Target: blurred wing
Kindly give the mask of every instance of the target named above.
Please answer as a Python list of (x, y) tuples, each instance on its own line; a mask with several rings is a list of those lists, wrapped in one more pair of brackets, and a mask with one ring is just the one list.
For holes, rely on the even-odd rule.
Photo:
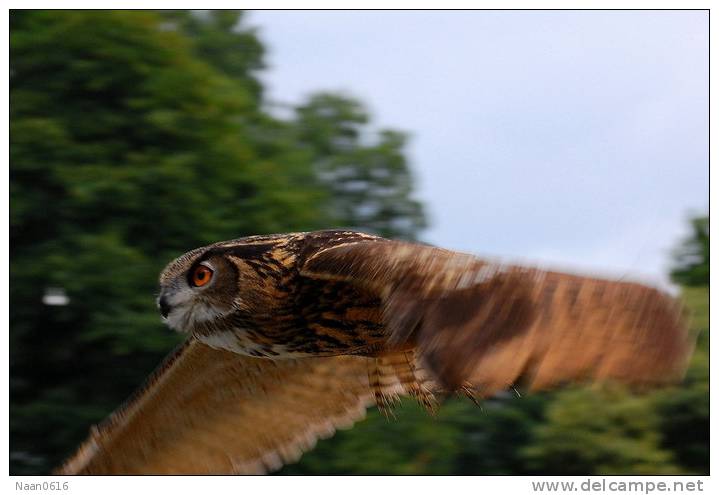
[(366, 407), (373, 401), (368, 385), (367, 358), (344, 356), (275, 361), (242, 356), (228, 351), (213, 349), (191, 338), (156, 371), (135, 397), (92, 432), (90, 437), (57, 473), (62, 474), (155, 474), (264, 473), (295, 461), (319, 439), (331, 436), (337, 428), (348, 427), (364, 416)]
[(485, 397), (519, 382), (532, 389), (546, 388), (563, 382), (586, 379), (617, 379), (629, 383), (653, 383), (675, 379), (682, 374), (693, 346), (679, 304), (671, 297), (654, 289), (636, 283), (618, 282), (487, 262), (469, 255), (421, 245), (393, 241), (373, 242), (361, 241), (327, 248), (309, 257), (301, 270), (302, 275), (319, 279), (350, 281), (382, 296), (384, 318), (388, 331), (390, 345), (416, 344), (423, 363), (433, 374), (443, 388), (454, 390), (469, 384)]

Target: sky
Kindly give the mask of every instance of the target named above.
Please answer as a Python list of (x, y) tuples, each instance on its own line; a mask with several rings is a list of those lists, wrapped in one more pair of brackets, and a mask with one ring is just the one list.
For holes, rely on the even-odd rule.
[(389, 128), (406, 131), (411, 137), (406, 151), (417, 179), (416, 197), (426, 204), (431, 225), (420, 237), (427, 242), (475, 254), (611, 276), (628, 276), (666, 285), (672, 248), (688, 233), (688, 216), (708, 210), (708, 13), (699, 11), (476, 11), (450, 12), (252, 11), (247, 17), (268, 49), (268, 69), (262, 74), (269, 100), (297, 105), (313, 92), (331, 90), (357, 97), (368, 106), (376, 129)]

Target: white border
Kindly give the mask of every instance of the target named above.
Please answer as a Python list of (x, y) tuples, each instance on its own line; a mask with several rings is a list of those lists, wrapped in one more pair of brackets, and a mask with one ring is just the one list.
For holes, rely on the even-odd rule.
[[(8, 477), (8, 440), (9, 423), (7, 399), (9, 390), (9, 376), (5, 376), (2, 382), (2, 396), (6, 401), (2, 410), (3, 432), (2, 464), (9, 491), (16, 492), (15, 482), (69, 481), (71, 490), (54, 493), (92, 494), (163, 493), (201, 493), (210, 490), (224, 489), (236, 493), (246, 493), (258, 490), (278, 490), (317, 494), (329, 493), (336, 494), (399, 492), (410, 490), (425, 493), (441, 494), (452, 488), (467, 489), (471, 493), (532, 493), (531, 480), (567, 480), (581, 483), (590, 477), (451, 477), (431, 478), (384, 477), (380, 479), (369, 477), (325, 477), (320, 479), (313, 477), (113, 477), (109, 478), (95, 477), (78, 478), (60, 477)], [(396, 8), (425, 8), (564, 9), (710, 9), (710, 1), (622, 1), (614, 0), (596, 1), (487, 1), (447, 0), (440, 2), (425, 0), (401, 1), (383, 0), (343, 1), (341, 6), (345, 8), (379, 9)], [(199, 7), (198, 2), (178, 1), (154, 1), (94, 2), (78, 0), (62, 2), (9, 0), (8, 5), (11, 9), (46, 8), (113, 8), (124, 9), (169, 8), (178, 9)], [(3, 331), (3, 373), (7, 373), (9, 360), (8, 312), (9, 216), (9, 193), (7, 180), (0, 180), (0, 192), (4, 209), (1, 217), (3, 238), (2, 249), (6, 276), (0, 285)], [(225, 1), (204, 2), (203, 8), (277, 9), (292, 8), (337, 9), (337, 0), (317, 0), (298, 3), (290, 0), (247, 1)], [(660, 482), (687, 481), (687, 477), (596, 477), (591, 480), (635, 480)], [(8, 62), (2, 64), (4, 92), (3, 105), (8, 116), (9, 92)], [(2, 23), (3, 56), (8, 57), (9, 14)], [(5, 162), (8, 156), (9, 134), (7, 117), (3, 122), (2, 142)], [(718, 452), (713, 434), (711, 444), (711, 471), (716, 473)], [(712, 479), (705, 477), (694, 478), (704, 481), (703, 492), (709, 492)], [(718, 380), (712, 369), (711, 391), (715, 397)], [(710, 35), (711, 54), (717, 54), (716, 40)], [(711, 55), (710, 78), (715, 82), (714, 69), (716, 64)], [(710, 143), (715, 143), (716, 125), (712, 125), (710, 135)], [(714, 103), (710, 100), (710, 123), (714, 123)], [(711, 174), (710, 185), (715, 186), (716, 174)], [(716, 206), (713, 196), (709, 201), (712, 209)], [(710, 300), (713, 308), (716, 297), (713, 293)], [(713, 238), (715, 229), (713, 222), (710, 231)], [(712, 421), (716, 415), (716, 408), (712, 408)], [(711, 281), (717, 283), (716, 276), (712, 274)], [(594, 491), (590, 493), (614, 493)]]
[(710, 9), (712, 1), (687, 0), (683, 2), (663, 0), (652, 1), (648, 0), (586, 0), (579, 2), (575, 0), (556, 0), (541, 2), (529, 0), (481, 0), (477, 1), (465, 0), (445, 0), (440, 2), (436, 0), (348, 0), (341, 2), (334, 0), (307, 0), (303, 1), (281, 0), (252, 1), (248, 0), (216, 0), (204, 2), (183, 0), (169, 1), (148, 0), (100, 1), (79, 0), (59, 1), (37, 0), (8, 0), (9, 9), (64, 9), (68, 8), (99, 9), (195, 9), (333, 9), (338, 10), (361, 9), (367, 10), (378, 9), (572, 9), (580, 10), (593, 9)]

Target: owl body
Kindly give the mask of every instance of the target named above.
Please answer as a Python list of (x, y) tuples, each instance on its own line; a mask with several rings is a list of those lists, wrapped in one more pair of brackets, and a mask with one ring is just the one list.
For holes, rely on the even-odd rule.
[[(278, 359), (347, 355), (384, 358), (403, 353), (409, 381), (420, 381), (413, 370), (417, 362), (443, 390), (458, 391), (470, 382), (487, 394), (524, 381), (543, 388), (565, 376), (581, 379), (590, 374), (640, 382), (677, 375), (690, 347), (680, 306), (673, 298), (655, 289), (635, 283), (606, 280), (491, 262), (463, 253), (387, 239), (351, 231), (324, 231), (248, 237), (214, 244), (188, 252), (169, 264), (160, 277), (161, 292), (158, 304), (169, 326), (210, 346), (251, 357)], [(548, 352), (553, 345), (562, 352)]]
[[(254, 357), (285, 358), (350, 354), (371, 356), (381, 354), (387, 339), (381, 313), (381, 300), (377, 295), (347, 282), (339, 280), (318, 280), (302, 276), (301, 269), (305, 261), (320, 249), (349, 242), (383, 240), (377, 237), (351, 231), (320, 231), (320, 232), (248, 237), (214, 244), (188, 252), (169, 264), (160, 277), (161, 291), (159, 302), (167, 322), (175, 330), (191, 334), (207, 345)], [(196, 267), (206, 267), (212, 271), (212, 279), (206, 285), (193, 287), (191, 276)]]
[(95, 430), (58, 472), (65, 474), (260, 473), (278, 469), (283, 463), (294, 462), (319, 440), (363, 417), (365, 409), (374, 404), (388, 415), (400, 396), (411, 396), (430, 411), (437, 409), (436, 397), (458, 392), (476, 401), (515, 386), (532, 392), (576, 381), (618, 380), (629, 385), (647, 386), (681, 379), (696, 338), (688, 332), (681, 304), (669, 295), (645, 285), (499, 263), (452, 251), (345, 231), (317, 232), (241, 238), (192, 250), (169, 264), (161, 275), (158, 305), (168, 325), (190, 337), (150, 376), (139, 392)]

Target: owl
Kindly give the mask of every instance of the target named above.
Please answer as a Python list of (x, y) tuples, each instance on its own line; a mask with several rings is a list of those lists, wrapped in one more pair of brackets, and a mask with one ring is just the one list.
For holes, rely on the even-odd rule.
[(430, 246), (390, 240), (358, 232), (337, 230), (250, 237), (221, 242), (190, 251), (170, 263), (160, 275), (159, 311), (168, 327), (188, 336), (130, 399), (99, 426), (57, 472), (64, 474), (266, 473), (296, 460), (318, 441), (362, 418), (367, 408), (375, 405), (388, 415), (400, 396), (411, 396), (432, 412), (446, 395), (457, 394), (479, 401), (511, 387), (539, 390), (575, 381), (614, 380), (640, 386), (665, 383), (681, 377), (694, 344), (680, 304), (666, 293), (637, 283), (600, 279), (501, 263)]

